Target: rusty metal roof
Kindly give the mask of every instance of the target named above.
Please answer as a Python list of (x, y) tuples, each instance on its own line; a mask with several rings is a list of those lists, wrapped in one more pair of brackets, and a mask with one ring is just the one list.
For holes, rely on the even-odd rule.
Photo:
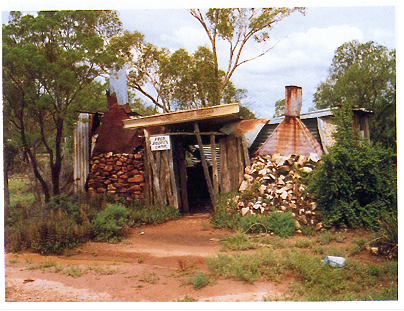
[(277, 127), (257, 151), (257, 154), (261, 155), (274, 154), (288, 155), (293, 154), (305, 156), (310, 156), (311, 153), (315, 153), (321, 158), (323, 153), (322, 148), (314, 136), (303, 123), (300, 118), (286, 117)]
[(243, 120), (236, 122), (228, 123), (219, 130), (228, 135), (231, 134), (238, 137), (243, 137), (246, 142), (249, 148), (253, 143), (263, 127), (268, 121), (268, 119), (246, 119), (248, 120)]
[(302, 88), (297, 86), (285, 86), (285, 117), (272, 133), (260, 147), (256, 153), (260, 155), (275, 154), (288, 155), (292, 154), (308, 156), (313, 153), (317, 154), (321, 158), (323, 151), (319, 143), (311, 132), (300, 119), (300, 112), (302, 105)]

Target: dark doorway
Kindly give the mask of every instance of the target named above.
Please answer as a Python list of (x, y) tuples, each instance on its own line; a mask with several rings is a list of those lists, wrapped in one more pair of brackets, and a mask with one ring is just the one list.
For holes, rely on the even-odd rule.
[(187, 177), (188, 185), (187, 189), (188, 197), (189, 213), (196, 213), (209, 212), (213, 211), (213, 206), (210, 197), (204, 173), (202, 164), (199, 162), (194, 165), (187, 168)]

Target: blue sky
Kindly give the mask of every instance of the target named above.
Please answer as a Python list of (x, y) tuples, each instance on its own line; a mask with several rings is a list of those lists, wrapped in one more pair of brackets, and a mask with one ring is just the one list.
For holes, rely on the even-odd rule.
[[(137, 30), (145, 35), (145, 40), (159, 47), (164, 47), (174, 51), (182, 47), (192, 54), (200, 45), (210, 45), (200, 23), (188, 13), (185, 6), (205, 8), (217, 6), (248, 6), (259, 7), (272, 5), (283, 6), (307, 6), (306, 16), (296, 13), (277, 24), (270, 33), (272, 43), (279, 42), (274, 49), (262, 57), (247, 63), (238, 68), (231, 79), (237, 88), (247, 89), (248, 93), (244, 103), (259, 117), (269, 118), (273, 116), (276, 101), (284, 98), (284, 86), (289, 85), (297, 85), (303, 87), (303, 105), (302, 112), (306, 112), (313, 104), (313, 96), (318, 85), (326, 79), (335, 50), (344, 43), (353, 40), (358, 40), (362, 43), (373, 41), (390, 49), (396, 48), (397, 34), (396, 26), (398, 11), (396, 1), (358, 1), (340, 2), (333, 6), (324, 6), (324, 2), (302, 1), (230, 1), (175, 1), (165, 2), (149, 0), (144, 3), (136, 1), (116, 3), (99, 1), (95, 7), (94, 2), (78, 1), (66, 3), (41, 0), (35, 4), (7, 0), (3, 3), (2, 12), (12, 9), (34, 11), (42, 9), (68, 8), (73, 9), (107, 8), (117, 10), (125, 29), (132, 31)], [(227, 65), (227, 46), (221, 44), (219, 64), (224, 69)], [(260, 50), (260, 46), (255, 43), (247, 46), (244, 52), (245, 57), (256, 55)]]

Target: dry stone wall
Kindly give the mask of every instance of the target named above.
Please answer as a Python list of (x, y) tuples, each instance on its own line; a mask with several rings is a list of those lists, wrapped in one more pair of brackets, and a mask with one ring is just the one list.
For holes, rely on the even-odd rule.
[(237, 202), (237, 209), (241, 215), (264, 213), (275, 211), (284, 212), (291, 211), (296, 221), (298, 231), (302, 225), (308, 225), (315, 226), (318, 231), (322, 228), (321, 218), (316, 209), (317, 205), (316, 201), (309, 195), (304, 197), (306, 188), (301, 182), (301, 176), (302, 172), (309, 173), (314, 167), (315, 163), (319, 161), (317, 155), (313, 155), (309, 157), (292, 155), (290, 156), (280, 156), (279, 154), (258, 156), (251, 159), (251, 165), (246, 167), (244, 177), (239, 189), (240, 195), (233, 199)]
[(91, 193), (111, 193), (125, 198), (129, 201), (136, 200), (140, 200), (145, 198), (144, 193), (145, 186), (144, 167), (143, 159), (144, 155), (144, 150), (142, 149), (133, 154), (121, 153), (116, 153), (110, 152), (93, 156), (90, 162), (90, 171), (88, 181), (88, 191)]

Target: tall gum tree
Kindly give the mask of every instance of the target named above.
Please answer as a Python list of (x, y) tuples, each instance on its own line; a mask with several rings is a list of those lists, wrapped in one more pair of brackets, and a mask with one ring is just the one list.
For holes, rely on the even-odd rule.
[[(63, 136), (72, 134), (66, 132), (66, 125), (74, 115), (74, 110), (81, 106), (76, 100), (97, 77), (108, 72), (108, 68), (121, 65), (123, 61), (118, 57), (118, 45), (113, 46), (109, 45), (110, 39), (123, 31), (117, 13), (113, 11), (40, 11), (35, 16), (18, 12), (10, 12), (10, 21), (2, 26), (3, 54), (3, 87), (4, 117), (9, 129), (18, 133), (21, 146), (29, 159), (35, 176), (41, 185), (47, 203), (51, 196), (60, 194), (60, 176), (63, 158), (62, 149)], [(51, 184), (47, 183), (44, 172), (40, 170), (36, 151), (40, 148), (47, 156), (51, 179)]]
[[(189, 10), (190, 14), (200, 22), (209, 39), (214, 57), (215, 73), (215, 80), (217, 91), (216, 105), (220, 103), (223, 91), (237, 68), (243, 64), (263, 56), (273, 49), (275, 45), (271, 45), (263, 49), (262, 52), (248, 59), (242, 59), (242, 52), (248, 42), (254, 40), (259, 43), (263, 44), (270, 41), (269, 31), (276, 24), (296, 11), (305, 14), (305, 8), (297, 8), (276, 7), (272, 8), (235, 8), (209, 9), (204, 15), (199, 8)], [(219, 39), (228, 43), (228, 62), (221, 68), (225, 68), (225, 75), (220, 75), (218, 56), (218, 45)]]

